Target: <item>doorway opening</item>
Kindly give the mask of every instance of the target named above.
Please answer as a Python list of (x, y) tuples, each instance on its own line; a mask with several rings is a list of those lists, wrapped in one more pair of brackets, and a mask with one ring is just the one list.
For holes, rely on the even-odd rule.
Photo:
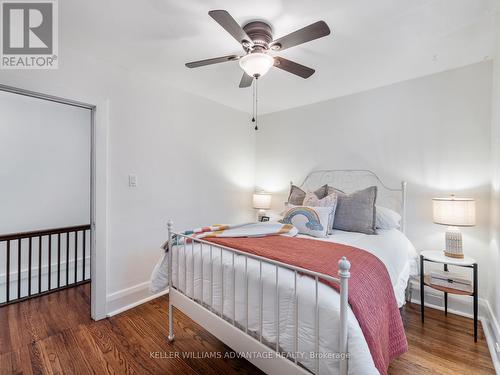
[(88, 104), (0, 85), (0, 111), (2, 118), (0, 124), (0, 160), (0, 179), (2, 183), (0, 226), (0, 307), (68, 288), (91, 282), (93, 263), (92, 254), (95, 254), (95, 177), (94, 135), (95, 131), (95, 106)]

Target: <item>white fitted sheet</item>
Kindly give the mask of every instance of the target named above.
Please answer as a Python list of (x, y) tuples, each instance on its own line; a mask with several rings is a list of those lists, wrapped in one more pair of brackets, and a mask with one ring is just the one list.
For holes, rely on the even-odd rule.
[[(234, 318), (236, 323), (242, 327), (248, 327), (248, 332), (259, 338), (260, 322), (259, 312), (260, 298), (259, 282), (260, 268), (259, 262), (251, 259), (247, 259), (248, 289), (248, 326), (247, 322), (247, 299), (245, 291), (245, 256), (234, 255), (235, 272), (233, 281), (232, 265), (233, 261), (232, 253), (212, 247), (212, 263), (210, 259), (210, 245), (188, 244), (184, 248), (181, 244), (180, 250), (173, 248), (173, 269), (172, 276), (173, 284), (188, 296), (201, 301), (203, 285), (203, 302), (230, 321)], [(336, 231), (326, 239), (312, 239), (346, 244), (369, 251), (381, 259), (387, 267), (399, 305), (404, 304), (404, 292), (416, 253), (408, 239), (396, 229), (379, 231), (379, 235), (366, 235), (358, 233)], [(305, 276), (297, 275), (297, 293), (299, 302), (298, 317), (298, 351), (305, 354), (299, 358), (300, 364), (313, 371), (316, 362), (307, 354), (315, 351), (315, 284), (313, 279)], [(320, 282), (318, 286), (320, 327), (319, 334), (319, 353), (338, 352), (339, 295), (335, 290)], [(279, 267), (278, 273), (279, 285), (279, 349), (284, 352), (293, 352), (295, 332), (294, 297), (294, 271)], [(355, 316), (349, 307), (348, 318), (348, 345), (350, 354), (349, 367), (349, 374), (378, 374), (365, 339)], [(276, 266), (262, 263), (263, 299), (262, 335), (265, 342), (276, 344)], [(338, 374), (338, 362), (331, 358), (321, 358), (319, 374)], [(212, 291), (210, 291), (211, 276), (213, 281)]]

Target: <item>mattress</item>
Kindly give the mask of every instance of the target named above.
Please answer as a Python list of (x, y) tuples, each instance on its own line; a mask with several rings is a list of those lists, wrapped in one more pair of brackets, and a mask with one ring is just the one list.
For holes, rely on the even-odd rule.
[[(298, 321), (298, 349), (297, 362), (313, 372), (315, 365), (315, 359), (310, 353), (316, 351), (315, 302), (315, 284), (313, 279), (304, 275), (297, 274), (297, 287), (298, 313), (295, 317), (295, 273), (287, 269), (264, 263), (225, 251), (209, 245), (188, 244), (172, 248), (173, 263), (172, 278), (174, 286), (190, 297), (200, 301), (215, 312), (244, 330), (274, 348), (279, 340), (279, 350), (286, 353), (294, 353), (295, 341), (295, 319)], [(366, 235), (358, 233), (335, 231), (328, 238), (316, 239), (306, 236), (300, 236), (314, 240), (335, 242), (357, 247), (375, 255), (386, 265), (399, 306), (404, 304), (405, 290), (409, 275), (415, 270), (416, 252), (408, 239), (396, 229), (380, 231), (378, 235)], [(318, 287), (319, 315), (319, 374), (335, 374), (339, 372), (338, 361), (330, 354), (338, 352), (339, 296), (335, 290), (320, 282)], [(357, 319), (349, 307), (348, 320), (349, 374), (378, 374)], [(262, 318), (260, 314), (260, 306), (262, 300)], [(165, 266), (157, 268), (166, 272)], [(278, 293), (275, 285), (278, 278)], [(278, 310), (280, 319), (276, 320)]]

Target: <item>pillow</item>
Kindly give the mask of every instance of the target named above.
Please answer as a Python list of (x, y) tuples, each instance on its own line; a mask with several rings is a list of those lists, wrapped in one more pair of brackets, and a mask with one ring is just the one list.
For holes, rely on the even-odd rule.
[(307, 193), (303, 203), (304, 206), (319, 207), (333, 207), (333, 211), (330, 215), (328, 226), (328, 234), (332, 234), (331, 233), (333, 229), (333, 224), (335, 211), (337, 204), (337, 194), (338, 193), (334, 192), (321, 199), (319, 199), (315, 193)]
[(376, 206), (376, 229), (396, 229), (400, 227), (401, 215), (391, 209), (384, 207), (380, 206)]
[(315, 237), (326, 237), (328, 232), (328, 226), (330, 217), (334, 211), (334, 207), (319, 207), (297, 206), (289, 205), (289, 207), (286, 211), (283, 218), (280, 222), (286, 224), (291, 224), (298, 229), (299, 233), (309, 235)]
[(337, 205), (334, 219), (333, 228), (345, 231), (358, 232), (366, 234), (376, 234), (376, 207), (375, 207), (377, 192), (377, 186), (372, 186), (365, 189), (348, 195), (344, 193), (337, 192)]
[[(294, 185), (292, 185), (290, 191), (290, 193), (288, 199), (288, 203), (290, 203), (297, 206), (303, 205), (303, 202), (305, 197), (307, 193), (305, 191), (298, 187)], [(327, 185), (323, 185), (313, 193), (320, 199), (324, 198), (327, 194), (328, 190), (328, 186)]]
[(333, 193), (341, 193), (345, 194), (345, 192), (341, 190), (331, 186), (327, 185), (327, 195), (329, 195)]

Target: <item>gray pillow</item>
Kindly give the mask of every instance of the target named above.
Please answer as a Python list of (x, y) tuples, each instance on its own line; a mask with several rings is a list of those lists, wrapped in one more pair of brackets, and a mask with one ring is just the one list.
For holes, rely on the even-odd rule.
[[(298, 206), (302, 205), (306, 195), (306, 192), (300, 188), (294, 185), (292, 185), (290, 191), (290, 193), (288, 199), (288, 203)], [(314, 193), (318, 198), (318, 199), (322, 199), (326, 196), (328, 195), (328, 185), (325, 184), (316, 190)]]
[(345, 195), (345, 192), (341, 190), (331, 186), (327, 185), (327, 195), (329, 195), (333, 193), (340, 193)]
[(334, 219), (333, 228), (334, 229), (353, 232), (358, 232), (366, 234), (376, 234), (376, 210), (375, 206), (377, 194), (377, 186), (372, 186), (370, 187), (356, 192), (349, 195), (337, 191), (338, 198), (337, 202), (337, 206)]

